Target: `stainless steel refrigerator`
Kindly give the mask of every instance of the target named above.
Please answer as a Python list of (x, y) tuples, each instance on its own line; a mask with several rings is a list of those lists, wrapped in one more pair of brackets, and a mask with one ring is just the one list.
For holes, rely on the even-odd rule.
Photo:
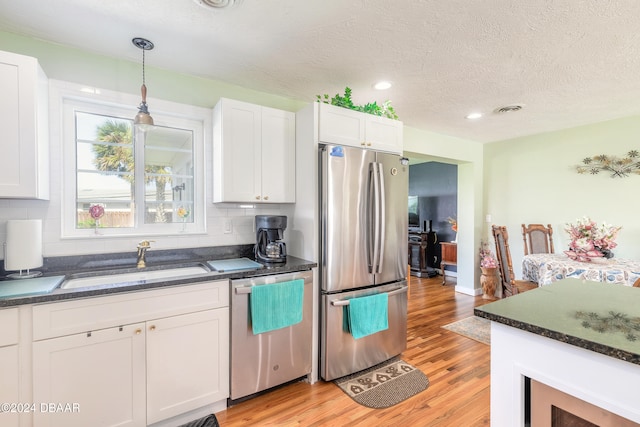
[[(320, 273), (321, 287), (320, 375), (327, 381), (360, 371), (385, 361), (401, 353), (406, 347), (407, 318), (408, 222), (408, 164), (401, 156), (369, 150), (335, 145), (320, 146), (320, 164), (321, 224)], [(387, 292), (388, 298), (388, 329), (356, 339), (344, 325), (350, 299)]]

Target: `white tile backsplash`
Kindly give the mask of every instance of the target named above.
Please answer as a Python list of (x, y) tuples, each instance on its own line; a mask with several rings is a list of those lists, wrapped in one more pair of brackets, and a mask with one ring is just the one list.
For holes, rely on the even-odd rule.
[[(95, 236), (88, 238), (61, 239), (61, 220), (59, 211), (42, 207), (43, 201), (20, 201), (20, 207), (14, 207), (6, 200), (0, 200), (0, 242), (4, 242), (6, 238), (6, 222), (10, 219), (43, 219), (43, 253), (44, 257), (66, 256), (70, 255), (124, 252), (135, 252), (137, 243), (146, 237), (117, 237)], [(207, 209), (207, 234), (194, 234), (155, 236), (149, 236), (149, 240), (155, 240), (151, 248), (164, 249), (200, 247), (205, 246), (219, 246), (255, 243), (254, 218), (258, 210), (246, 209), (221, 209), (210, 205)], [(224, 222), (228, 217), (232, 222), (232, 233), (224, 233)], [(0, 256), (4, 260), (4, 252)]]

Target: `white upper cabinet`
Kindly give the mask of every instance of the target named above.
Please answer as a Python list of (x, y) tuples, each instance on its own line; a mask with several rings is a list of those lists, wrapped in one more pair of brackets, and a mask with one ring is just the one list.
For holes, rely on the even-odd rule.
[(0, 158), (0, 198), (29, 199), (49, 199), (48, 115), (48, 84), (46, 76), (35, 58), (7, 52), (0, 51), (0, 127), (2, 134), (0, 141), (0, 148), (5, 155)]
[(214, 110), (213, 173), (213, 202), (274, 203), (295, 203), (295, 113), (261, 106), (229, 99), (221, 98)]
[(319, 142), (326, 143), (359, 147), (400, 154), (403, 150), (403, 123), (400, 121), (364, 113), (324, 103), (319, 103), (318, 134)]

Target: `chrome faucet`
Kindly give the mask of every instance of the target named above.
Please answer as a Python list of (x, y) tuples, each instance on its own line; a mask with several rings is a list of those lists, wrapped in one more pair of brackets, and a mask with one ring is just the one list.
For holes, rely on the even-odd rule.
[(146, 258), (145, 260), (146, 251), (151, 247), (151, 243), (152, 241), (147, 240), (143, 240), (138, 243), (137, 248), (137, 268), (142, 268), (146, 267)]

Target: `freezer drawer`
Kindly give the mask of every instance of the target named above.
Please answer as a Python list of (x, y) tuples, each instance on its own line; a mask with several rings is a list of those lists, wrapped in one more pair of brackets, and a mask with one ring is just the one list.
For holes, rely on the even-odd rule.
[[(396, 356), (406, 349), (407, 335), (407, 294), (408, 288), (406, 280), (395, 283), (356, 291), (322, 295), (322, 314), (320, 372), (322, 378), (328, 381), (363, 370)], [(359, 339), (355, 339), (343, 326), (345, 306), (345, 302), (351, 298), (366, 296), (384, 292), (389, 294), (388, 311), (389, 329)]]
[[(231, 335), (230, 372), (230, 399), (234, 400), (253, 394), (304, 376), (311, 372), (312, 356), (312, 326), (313, 276), (311, 271), (300, 272), (256, 277), (231, 281)], [(250, 316), (250, 299), (251, 287), (288, 281), (297, 279), (304, 279), (303, 319), (300, 323), (280, 329), (256, 335), (253, 334)]]

